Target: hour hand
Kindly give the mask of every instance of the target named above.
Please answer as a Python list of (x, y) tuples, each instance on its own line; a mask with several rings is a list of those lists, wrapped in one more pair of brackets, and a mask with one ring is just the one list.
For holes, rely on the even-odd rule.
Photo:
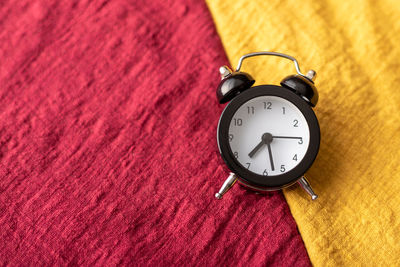
[(263, 140), (261, 140), (261, 141), (248, 155), (251, 159), (255, 154), (264, 144)]

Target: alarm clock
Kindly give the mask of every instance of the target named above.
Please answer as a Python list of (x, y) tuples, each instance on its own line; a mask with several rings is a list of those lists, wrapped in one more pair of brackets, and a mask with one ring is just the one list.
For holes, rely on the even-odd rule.
[[(260, 192), (279, 190), (292, 184), (297, 183), (315, 200), (317, 196), (304, 175), (313, 163), (318, 153), (320, 142), (320, 129), (318, 121), (313, 109), (318, 101), (318, 93), (314, 83), (316, 72), (311, 70), (305, 75), (301, 73), (297, 60), (289, 55), (275, 52), (256, 52), (242, 56), (235, 71), (230, 70), (227, 66), (220, 67), (221, 81), (217, 89), (217, 98), (221, 104), (229, 102), (223, 111), (218, 124), (217, 135), (218, 148), (222, 158), (231, 172), (219, 191), (214, 196), (219, 199), (237, 182), (250, 189)], [(244, 59), (261, 55), (282, 57), (294, 62), (297, 74), (288, 76), (281, 81), (280, 85), (265, 85), (253, 86), (255, 81), (250, 74), (240, 71)]]

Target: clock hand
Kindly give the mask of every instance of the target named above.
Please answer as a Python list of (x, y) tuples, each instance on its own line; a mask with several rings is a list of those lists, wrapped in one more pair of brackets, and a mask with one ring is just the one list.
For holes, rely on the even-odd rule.
[(262, 139), (261, 141), (248, 155), (251, 159), (259, 149), (264, 145), (264, 141)]
[(265, 144), (267, 145), (269, 154), (270, 162), (271, 166), (271, 170), (274, 171), (274, 165), (272, 155), (271, 147), (270, 143)]
[(275, 138), (290, 139), (302, 139), (302, 137), (298, 137), (284, 136), (274, 136), (271, 138)]
[(259, 149), (265, 144), (271, 143), (273, 139), (272, 135), (269, 133), (264, 133), (261, 138), (262, 139), (260, 143), (248, 154), (251, 159)]

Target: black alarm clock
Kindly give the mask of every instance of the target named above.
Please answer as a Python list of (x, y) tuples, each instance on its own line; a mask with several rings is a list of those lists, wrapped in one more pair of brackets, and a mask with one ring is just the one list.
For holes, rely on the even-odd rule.
[[(244, 55), (240, 58), (237, 69), (233, 73), (226, 65), (220, 68), (222, 79), (217, 89), (217, 98), (221, 104), (229, 101), (220, 118), (217, 133), (217, 140), (220, 153), (223, 160), (231, 171), (229, 176), (215, 196), (219, 200), (237, 181), (245, 187), (261, 192), (278, 190), (298, 182), (314, 201), (317, 197), (304, 175), (313, 163), (318, 153), (320, 142), (320, 130), (317, 118), (313, 110), (318, 101), (318, 93), (314, 83), (316, 75), (315, 71), (311, 70), (305, 75), (301, 73), (298, 63), (295, 58), (282, 53), (270, 52), (257, 52)], [(288, 76), (282, 80), (281, 86), (273, 85), (265, 85), (253, 86), (255, 80), (247, 73), (240, 71), (243, 60), (247, 58), (261, 55), (278, 56), (294, 61), (297, 74)]]

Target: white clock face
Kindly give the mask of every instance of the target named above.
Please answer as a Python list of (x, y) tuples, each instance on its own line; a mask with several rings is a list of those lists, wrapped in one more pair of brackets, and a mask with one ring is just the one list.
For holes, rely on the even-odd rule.
[(283, 98), (275, 96), (261, 96), (249, 100), (241, 106), (235, 113), (230, 123), (229, 130), (229, 142), (232, 152), (237, 160), (243, 167), (256, 174), (267, 176), (273, 176), (280, 175), (289, 171), (296, 167), (303, 159), (307, 151), (310, 140), (310, 134), (309, 127), (305, 118), (301, 112), (294, 104)]

